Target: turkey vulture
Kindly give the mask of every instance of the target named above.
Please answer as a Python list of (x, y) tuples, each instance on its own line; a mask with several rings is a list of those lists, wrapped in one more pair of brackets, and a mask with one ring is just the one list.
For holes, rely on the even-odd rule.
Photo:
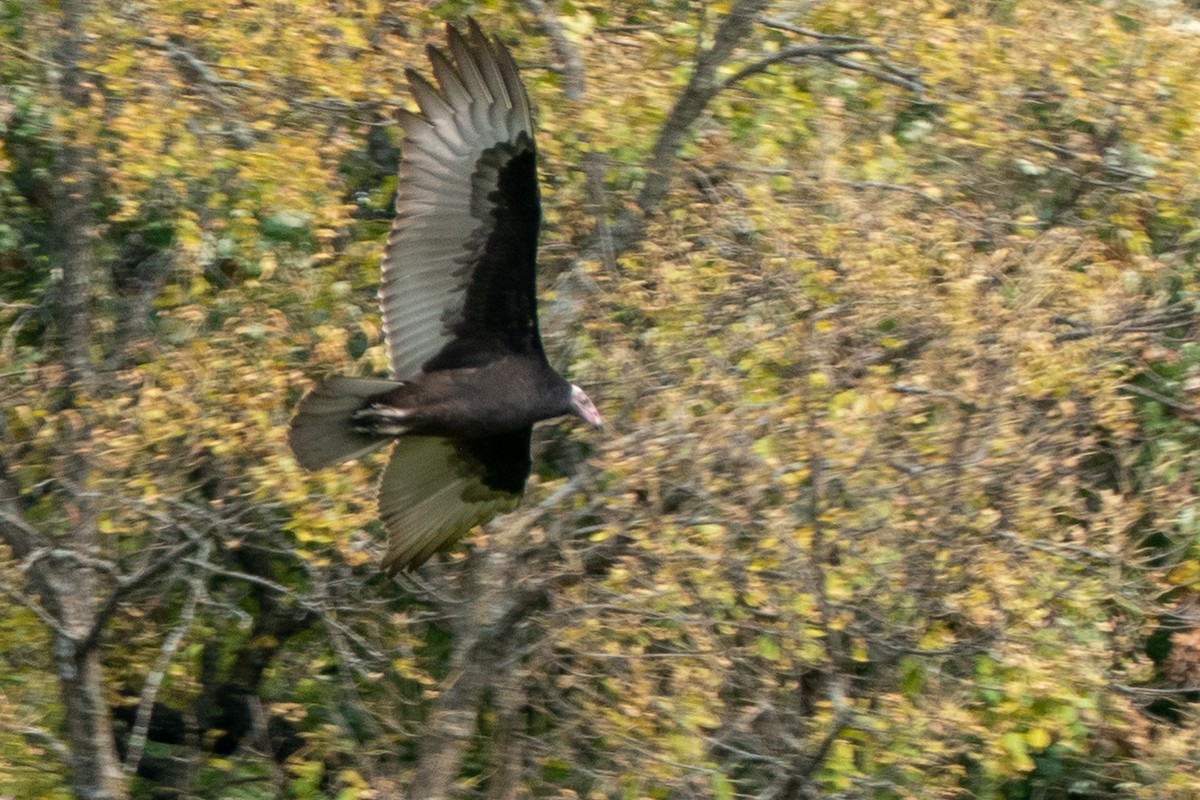
[(405, 145), (397, 183), (396, 214), (382, 259), (380, 299), (390, 379), (333, 376), (309, 391), (299, 403), (288, 437), (297, 461), (306, 469), (318, 469), (396, 441), (378, 489), (379, 514), (388, 539), (382, 567), (389, 573), (416, 567), (478, 525), (517, 506), (529, 473), (532, 424), (571, 413), (600, 428), (603, 420), (588, 396), (551, 368), (540, 341), (536, 312), (535, 275), (540, 206), (530, 104), (510, 53), (498, 39), (490, 41), (472, 20), (466, 35), (447, 27), (449, 55), (433, 45), (426, 48), (438, 86), (410, 69), (405, 72), (421, 113), (400, 112)]

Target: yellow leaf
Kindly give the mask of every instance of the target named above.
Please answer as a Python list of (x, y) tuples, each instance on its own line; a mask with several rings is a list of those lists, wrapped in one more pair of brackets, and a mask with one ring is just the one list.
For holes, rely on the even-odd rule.
[(1044, 728), (1032, 728), (1025, 734), (1025, 738), (1030, 748), (1037, 750), (1043, 750), (1052, 744), (1052, 738), (1049, 732)]

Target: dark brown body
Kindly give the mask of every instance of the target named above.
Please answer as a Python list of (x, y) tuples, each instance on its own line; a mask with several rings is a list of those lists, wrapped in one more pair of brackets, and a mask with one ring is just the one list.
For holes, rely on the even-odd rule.
[(379, 418), (391, 422), (400, 422), (394, 415), (387, 414), (388, 408), (403, 413), (402, 421), (405, 434), (451, 436), (462, 439), (482, 438), (526, 428), (539, 421), (571, 413), (571, 386), (543, 360), (514, 356), (507, 356), (478, 367), (441, 370), (422, 374), (392, 390), (368, 398), (355, 420), (360, 424), (370, 421), (372, 408), (383, 411)]

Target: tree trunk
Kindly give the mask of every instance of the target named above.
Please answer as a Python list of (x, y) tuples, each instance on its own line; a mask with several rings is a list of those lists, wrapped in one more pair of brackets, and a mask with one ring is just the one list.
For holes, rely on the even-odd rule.
[(410, 794), (411, 800), (446, 800), (458, 775), (467, 750), (475, 735), (479, 705), (488, 686), (497, 678), (514, 630), (511, 621), (497, 617), (507, 607), (505, 595), (506, 561), (503, 553), (490, 549), (481, 553), (475, 564), (472, 598), (455, 624), (455, 649), (452, 657), (451, 672), (425, 727), (430, 733), (423, 740)]
[[(70, 555), (40, 560), (35, 580), (49, 591), (42, 601), (59, 622), (54, 631), (54, 662), (60, 686), (67, 742), (70, 749), (70, 783), (75, 797), (90, 800), (115, 800), (127, 795), (114, 741), (109, 708), (105, 696), (98, 637), (97, 575), (91, 562), (100, 552), (96, 505), (89, 486), (93, 445), (88, 421), (73, 409), (77, 397), (86, 396), (94, 381), (89, 290), (96, 271), (93, 242), (91, 148), (87, 132), (65, 124), (55, 157), (53, 221), (56, 233), (55, 262), (61, 273), (56, 309), (66, 379), (60, 430), (61, 463), (56, 471), (63, 493), (69, 533), (60, 541)], [(91, 8), (88, 0), (62, 0), (59, 40), (53, 54), (60, 70), (59, 93), (67, 113), (80, 112), (90, 107), (91, 87), (83, 65), (85, 35), (84, 22)]]
[[(409, 795), (413, 800), (444, 800), (449, 797), (469, 746), (475, 734), (479, 703), (491, 676), (490, 667), (482, 660), (464, 662), (457, 680), (439, 696), (438, 702), (427, 723), (428, 735), (424, 737), (417, 768)], [(474, 648), (468, 648), (471, 655), (479, 655)]]
[[(555, 280), (553, 301), (542, 304), (543, 329), (569, 330), (578, 317), (582, 300), (589, 292), (579, 264), (595, 258), (610, 266), (620, 256), (638, 246), (645, 233), (648, 220), (660, 211), (668, 194), (684, 141), (707, 106), (721, 90), (718, 73), (752, 29), (756, 17), (768, 4), (768, 0), (738, 0), (718, 25), (711, 48), (697, 50), (696, 62), (687, 84), (673, 105), (659, 132), (651, 152), (644, 164), (646, 176), (633, 208), (623, 211), (610, 224), (604, 216), (603, 206), (599, 207), (591, 244)], [(538, 0), (527, 0), (526, 4), (542, 17), (544, 8)], [(594, 170), (603, 166), (593, 161), (596, 156), (589, 154), (589, 162), (583, 166)], [(581, 71), (578, 78), (571, 79), (582, 87), (583, 79)], [(546, 26), (552, 41), (556, 41), (553, 28)], [(568, 66), (577, 63), (564, 57)], [(589, 180), (593, 187), (601, 180)]]
[[(62, 354), (68, 387), (71, 392), (85, 389), (92, 376), (89, 295), (90, 283), (95, 273), (95, 256), (92, 244), (93, 228), (90, 205), (92, 185), (90, 144), (86, 140), (86, 133), (69, 124), (64, 126), (63, 135), (55, 154), (53, 215), (57, 264), (61, 271), (57, 308)], [(65, 109), (76, 111), (87, 109), (90, 104), (90, 84), (81, 64), (84, 39), (83, 23), (89, 9), (88, 0), (63, 0), (59, 40), (53, 54), (60, 70), (59, 91)]]
[(109, 709), (105, 695), (99, 647), (93, 646), (81, 650), (78, 646), (79, 639), (87, 635), (94, 621), (95, 611), (92, 595), (85, 588), (92, 578), (85, 568), (62, 569), (51, 581), (58, 584), (57, 591), (64, 629), (54, 635), (54, 659), (65, 721), (67, 743), (70, 751), (70, 784), (75, 797), (90, 800), (117, 800), (126, 796), (123, 773), (116, 755)]
[(526, 698), (520, 672), (511, 670), (498, 678), (492, 693), (496, 719), (491, 739), (491, 751), (488, 784), (485, 800), (518, 800), (524, 787), (525, 748), (523, 708)]
[(61, 423), (61, 447), (64, 452), (58, 473), (65, 497), (64, 505), (70, 528), (62, 543), (74, 557), (43, 560), (39, 565), (40, 582), (51, 590), (42, 600), (58, 620), (59, 627), (55, 632), (54, 659), (60, 687), (68, 743), (71, 751), (71, 786), (76, 797), (91, 800), (125, 797), (124, 782), (116, 752), (101, 670), (99, 638), (92, 633), (98, 622), (96, 573), (88, 562), (100, 553), (96, 506), (89, 487), (93, 444), (87, 422), (69, 406), (93, 384), (88, 288), (94, 268), (89, 207), (90, 194), (84, 154), (74, 145), (67, 145), (55, 165), (58, 191), (53, 215), (60, 238), (57, 259), (62, 272), (57, 311), (62, 333), (62, 357), (66, 371), (66, 396)]

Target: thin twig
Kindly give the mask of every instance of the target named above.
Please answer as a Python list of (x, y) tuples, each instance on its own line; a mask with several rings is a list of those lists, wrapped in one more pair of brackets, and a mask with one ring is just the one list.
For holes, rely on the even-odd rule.
[(861, 181), (833, 178), (823, 179), (828, 182), (846, 186), (856, 189), (879, 189), (907, 193), (931, 203), (941, 203), (942, 199), (934, 196), (916, 187), (880, 181), (865, 180)]
[(844, 68), (861, 72), (882, 82), (892, 84), (908, 90), (918, 95), (922, 95), (926, 88), (917, 80), (904, 76), (902, 72), (895, 68), (886, 66), (880, 70), (861, 62), (835, 55), (825, 58), (831, 63)]
[(29, 60), (60, 71), (62, 68), (58, 62), (39, 56), (24, 48), (19, 47), (9, 42), (0, 40), (0, 47), (16, 53), (22, 57)]
[(142, 37), (138, 42), (161, 51), (188, 69), (205, 83), (212, 86), (226, 88), (234, 88), (253, 91), (255, 87), (247, 83), (223, 78), (216, 74), (212, 65), (204, 61), (186, 49), (170, 42), (160, 41), (147, 37)]
[(190, 558), (180, 560), (184, 563), (199, 567), (212, 575), (243, 581), (264, 587), (294, 601), (302, 609), (317, 615), (324, 625), (336, 628), (340, 633), (371, 657), (378, 660), (386, 659), (385, 655), (373, 647), (347, 626), (330, 616), (324, 606), (298, 594), (282, 584), (263, 577), (222, 568), (208, 561)]
[(871, 44), (818, 44), (816, 45), (796, 45), (787, 47), (745, 66), (721, 84), (721, 90), (728, 89), (750, 76), (765, 71), (768, 67), (781, 62), (798, 60), (806, 58), (815, 58), (834, 61), (841, 54), (862, 52), (875, 54), (882, 52)]
[(1149, 389), (1132, 384), (1124, 383), (1117, 386), (1118, 390), (1143, 397), (1191, 416), (1200, 416), (1200, 407), (1186, 405)]
[(806, 28), (801, 27), (777, 18), (760, 16), (759, 21), (768, 27), (822, 40), (831, 41), (854, 42), (863, 40), (859, 37), (837, 34), (829, 34)]
[(973, 402), (954, 392), (942, 390), (936, 390), (909, 384), (893, 384), (889, 389), (897, 394), (928, 396), (928, 397), (949, 399), (955, 402), (966, 411), (973, 413), (978, 410), (978, 406)]
[(197, 547), (198, 540), (190, 540), (177, 545), (150, 562), (137, 572), (130, 575), (118, 576), (116, 583), (98, 608), (87, 635), (77, 642), (77, 651), (82, 654), (97, 644), (107, 623), (129, 592), (139, 588), (178, 563), (180, 557)]
[(10, 586), (5, 581), (0, 581), (0, 592), (35, 615), (44, 626), (55, 634), (70, 642), (75, 640), (64, 626), (39, 603), (35, 602), (23, 593)]

